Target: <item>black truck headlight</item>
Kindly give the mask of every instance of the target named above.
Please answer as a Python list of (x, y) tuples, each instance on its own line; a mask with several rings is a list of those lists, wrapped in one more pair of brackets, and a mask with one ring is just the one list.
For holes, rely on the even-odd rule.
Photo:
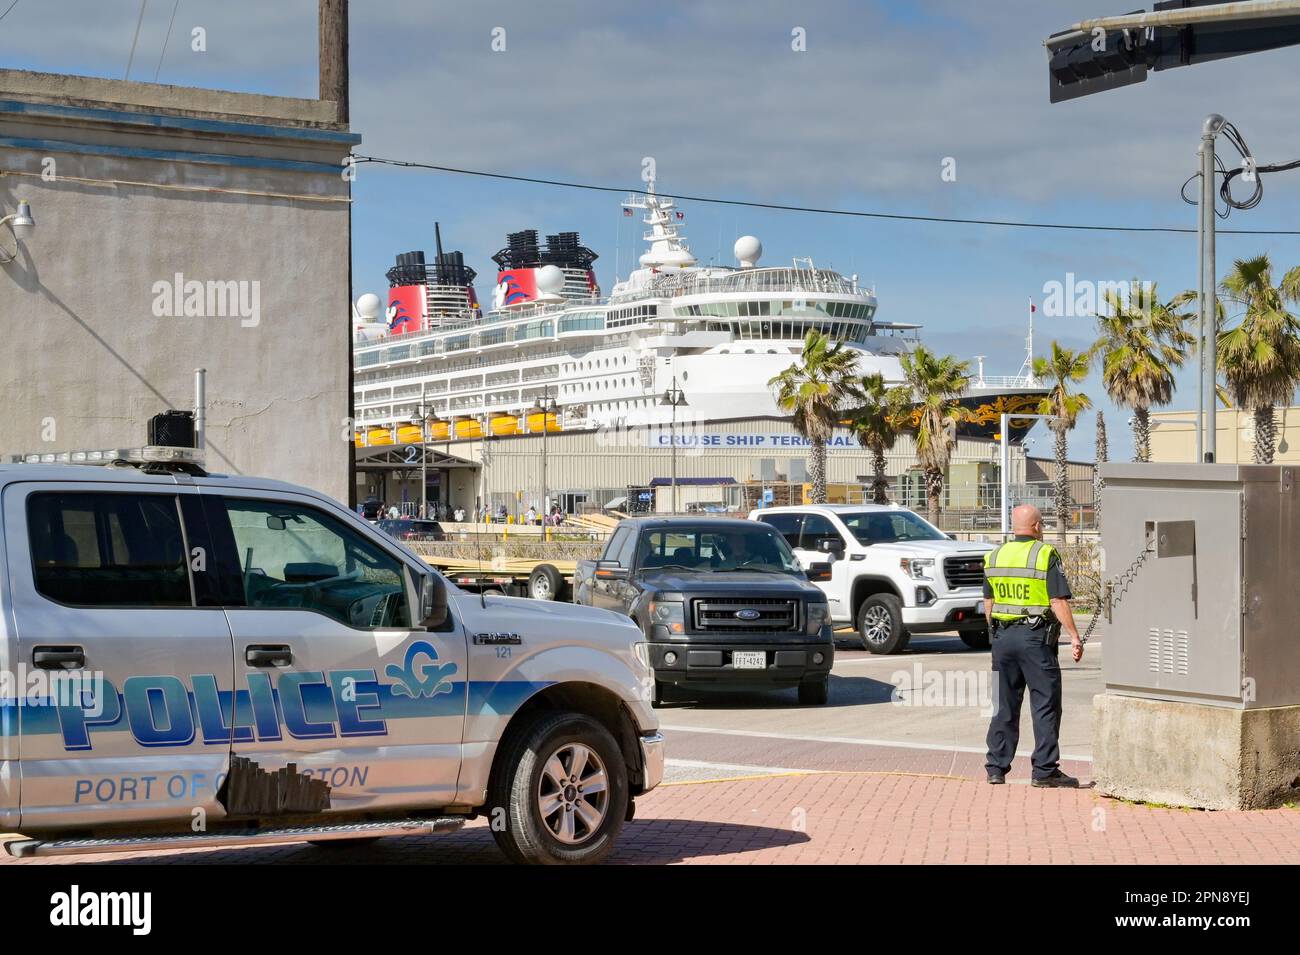
[(651, 624), (666, 627), (670, 634), (682, 635), (685, 631), (685, 606), (683, 602), (675, 601), (653, 601), (649, 607), (649, 616)]
[(824, 626), (830, 624), (831, 620), (828, 603), (811, 603), (806, 605), (806, 635), (813, 636), (819, 635)]

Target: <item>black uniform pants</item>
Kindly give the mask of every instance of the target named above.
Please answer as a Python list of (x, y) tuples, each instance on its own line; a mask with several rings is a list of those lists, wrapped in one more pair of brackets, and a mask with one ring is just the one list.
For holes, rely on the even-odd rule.
[(1035, 630), (1026, 623), (1015, 623), (1009, 626), (997, 626), (993, 632), (992, 649), (993, 670), (998, 674), (997, 707), (987, 734), (987, 770), (1008, 771), (1019, 743), (1021, 706), (1026, 686), (1029, 690), (1035, 745), (1032, 757), (1033, 777), (1042, 779), (1059, 769), (1059, 733), (1062, 710), (1062, 684), (1056, 646), (1052, 645), (1047, 624)]

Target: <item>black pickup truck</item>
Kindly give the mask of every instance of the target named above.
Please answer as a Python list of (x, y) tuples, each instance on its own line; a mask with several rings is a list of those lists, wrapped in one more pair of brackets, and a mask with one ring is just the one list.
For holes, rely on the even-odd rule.
[(574, 602), (628, 614), (643, 629), (655, 678), (654, 703), (662, 702), (665, 686), (741, 688), (797, 686), (800, 704), (826, 704), (834, 649), (829, 613), (824, 593), (810, 582), (829, 572), (828, 563), (802, 570), (783, 537), (764, 524), (733, 519), (641, 518), (622, 521), (611, 536), (600, 559), (578, 562), (573, 588)]

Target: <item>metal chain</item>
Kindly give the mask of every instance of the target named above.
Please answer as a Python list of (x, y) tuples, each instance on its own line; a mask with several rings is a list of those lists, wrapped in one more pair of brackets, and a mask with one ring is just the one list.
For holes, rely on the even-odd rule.
[[(1125, 571), (1113, 579), (1109, 585), (1111, 589), (1111, 607), (1118, 605), (1136, 576), (1138, 571), (1143, 565), (1152, 552), (1151, 548), (1144, 548)], [(1095, 610), (1085, 631), (1081, 638), (1081, 643), (1086, 644), (1093, 632), (1102, 614), (1102, 607), (1098, 606)], [(1103, 594), (1099, 595), (1100, 601), (1105, 602), (1104, 589)]]

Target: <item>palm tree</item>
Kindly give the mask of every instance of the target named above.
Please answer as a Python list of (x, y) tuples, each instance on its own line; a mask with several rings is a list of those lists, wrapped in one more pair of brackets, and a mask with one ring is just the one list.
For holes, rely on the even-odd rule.
[(902, 386), (888, 387), (882, 373), (873, 373), (862, 378), (860, 387), (864, 403), (853, 416), (850, 426), (859, 444), (871, 453), (873, 473), (872, 498), (875, 503), (888, 503), (885, 453), (892, 449), (900, 433), (904, 416), (911, 403), (908, 390)]
[(794, 427), (812, 445), (809, 460), (813, 503), (826, 503), (826, 443), (843, 414), (843, 409), (860, 398), (859, 379), (854, 372), (858, 353), (812, 329), (805, 337), (800, 361), (770, 379), (768, 385), (774, 390), (776, 401), (781, 410), (792, 415)]
[(1050, 384), (1050, 392), (1041, 400), (1038, 413), (1056, 417), (1048, 423), (1055, 435), (1055, 502), (1060, 537), (1064, 541), (1068, 520), (1069, 494), (1067, 475), (1067, 434), (1074, 426), (1080, 413), (1092, 406), (1088, 395), (1073, 390), (1073, 386), (1086, 378), (1093, 358), (1092, 350), (1074, 350), (1062, 347), (1053, 340), (1050, 357), (1036, 357), (1033, 368), (1035, 377)]
[(1288, 270), (1279, 286), (1272, 285), (1272, 265), (1267, 254), (1238, 261), (1221, 283), (1220, 293), (1224, 301), (1244, 308), (1244, 316), (1234, 328), (1219, 330), (1217, 341), (1219, 370), (1223, 373), (1228, 392), (1239, 409), (1252, 409), (1255, 424), (1254, 463), (1272, 464), (1277, 441), (1274, 411), (1276, 405), (1290, 403), (1300, 379), (1300, 321), (1285, 308), (1287, 304), (1300, 302), (1300, 266)]
[(956, 438), (956, 426), (968, 413), (957, 403), (968, 387), (968, 362), (960, 361), (953, 356), (939, 357), (919, 344), (912, 353), (900, 356), (905, 386), (916, 405), (916, 445), (918, 461), (924, 471), (927, 496), (927, 514), (931, 523), (938, 525), (944, 477)]
[(1101, 354), (1103, 385), (1114, 404), (1133, 409), (1135, 461), (1148, 461), (1150, 457), (1150, 408), (1168, 404), (1172, 399), (1175, 386), (1175, 371), (1182, 366), (1196, 337), (1185, 327), (1194, 314), (1182, 309), (1197, 296), (1192, 292), (1183, 292), (1167, 303), (1159, 303), (1154, 284), (1145, 288), (1134, 281), (1126, 300), (1115, 291), (1106, 292), (1104, 303), (1109, 313), (1096, 316), (1100, 336), (1093, 349)]

